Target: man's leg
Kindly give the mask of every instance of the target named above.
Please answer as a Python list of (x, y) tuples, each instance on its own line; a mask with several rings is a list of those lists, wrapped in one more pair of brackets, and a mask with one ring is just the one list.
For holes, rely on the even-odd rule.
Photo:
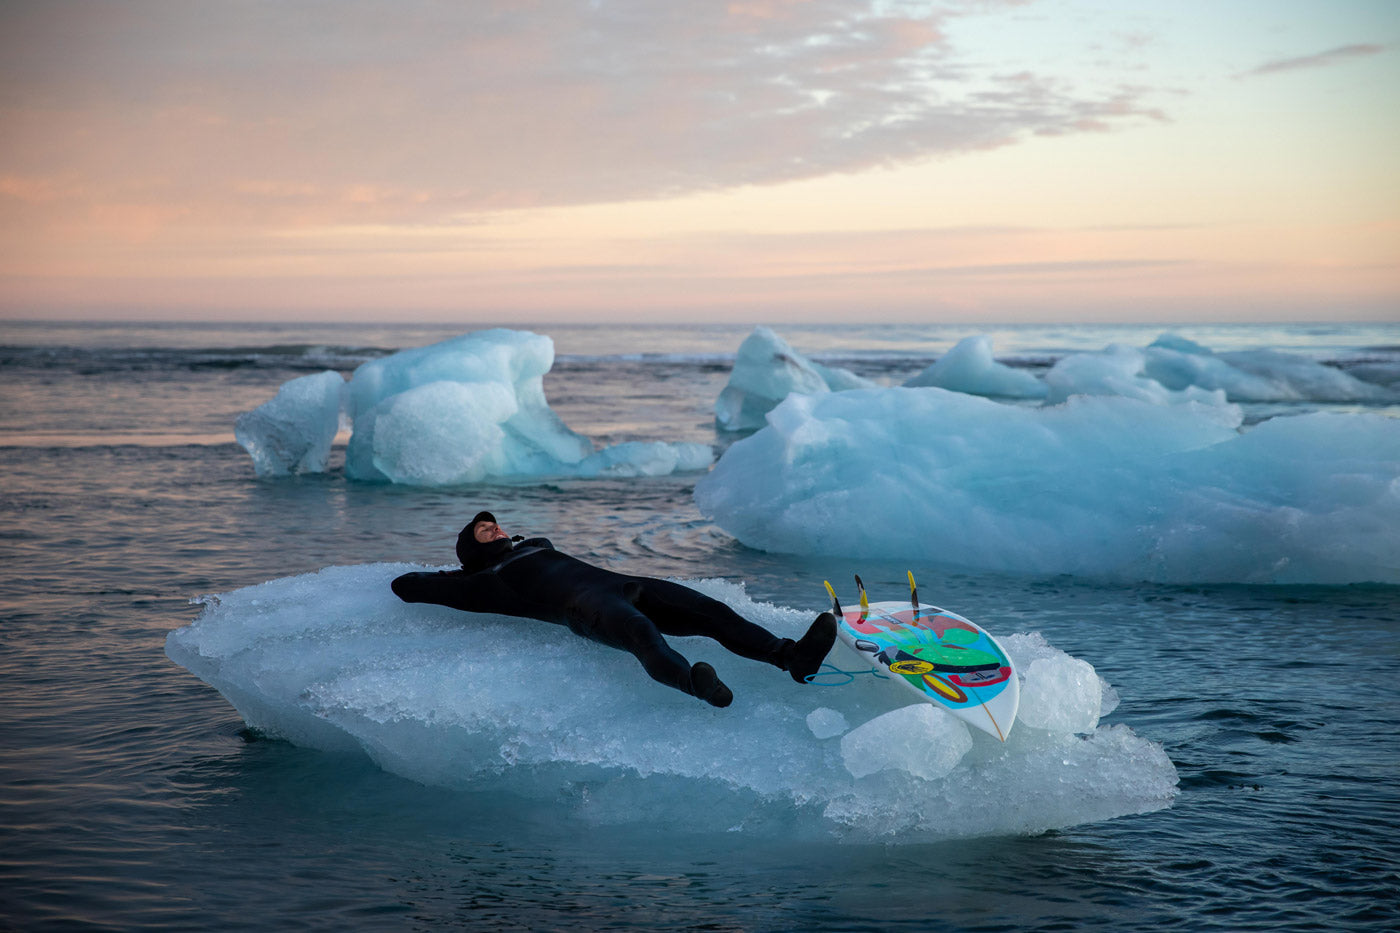
[(719, 679), (711, 666), (702, 662), (692, 665), (668, 644), (654, 622), (626, 601), (616, 600), (589, 613), (584, 625), (575, 631), (591, 639), (634, 655), (654, 680), (719, 707), (729, 706), (733, 694)]
[(786, 669), (785, 659), (794, 644), (791, 639), (781, 638), (741, 616), (725, 604), (690, 588), (670, 581), (639, 578), (626, 587), (628, 596), (639, 610), (654, 622), (657, 629), (663, 634), (680, 637), (703, 636), (714, 639), (730, 652), (743, 657), (768, 663)]
[(739, 615), (723, 603), (682, 585), (668, 581), (637, 578), (626, 586), (627, 595), (641, 611), (654, 621), (663, 634), (678, 636), (702, 635), (713, 638), (733, 654), (771, 664), (790, 673), (795, 681), (804, 683), (819, 670), (836, 637), (836, 619), (829, 613), (822, 613), (799, 641), (778, 637)]

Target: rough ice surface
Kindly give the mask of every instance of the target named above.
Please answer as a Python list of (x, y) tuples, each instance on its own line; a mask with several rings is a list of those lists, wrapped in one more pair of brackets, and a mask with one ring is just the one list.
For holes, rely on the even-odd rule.
[[(1042, 715), (1049, 728), (1019, 722), (1006, 743), (967, 729), (954, 717), (924, 702), (911, 707), (899, 686), (862, 679), (842, 687), (801, 686), (769, 666), (731, 656), (707, 639), (671, 639), (689, 659), (710, 661), (736, 693), (733, 707), (719, 710), (651, 681), (631, 655), (580, 639), (559, 625), (399, 602), (388, 582), (414, 565), (377, 564), (332, 568), (205, 598), (198, 618), (167, 636), (167, 655), (222, 692), (252, 729), (308, 747), (369, 757), (386, 770), (422, 783), (481, 791), (591, 823), (643, 823), (668, 830), (737, 831), (762, 836), (916, 843), (952, 837), (1031, 833), (1160, 809), (1174, 799), (1178, 774), (1160, 747), (1119, 724), (1076, 736)], [(781, 635), (796, 636), (806, 629), (812, 611), (753, 602), (738, 585), (717, 581), (686, 581)], [(1000, 636), (1013, 658), (1065, 657), (1036, 634)], [(879, 762), (880, 768), (855, 777), (852, 762)], [(1034, 695), (1021, 709), (1036, 717)]]
[(824, 367), (806, 359), (767, 327), (759, 326), (740, 345), (730, 377), (715, 404), (716, 423), (723, 429), (737, 431), (762, 427), (765, 414), (792, 393), (815, 394), (873, 386), (871, 382), (842, 369)]
[(1242, 432), (1227, 408), (1190, 402), (1168, 406), (1120, 396), (1075, 396), (1059, 406), (1028, 408), (938, 389), (900, 387), (789, 398), (769, 414), (767, 427), (733, 445), (694, 489), (700, 510), (749, 547), (779, 552), (907, 559), (1002, 572), (1079, 575), (1102, 579), (1172, 582), (1314, 583), (1400, 582), (1400, 421), (1379, 415), (1318, 413), (1272, 419)]
[(1395, 398), (1395, 393), (1382, 386), (1362, 381), (1351, 374), (1300, 355), (1270, 350), (1256, 350), (1215, 353), (1201, 345), (1177, 334), (1163, 334), (1144, 351), (1143, 374), (1170, 390), (1182, 390), (1192, 387), (1222, 391), (1233, 401), (1371, 401)]
[(965, 338), (923, 371), (905, 382), (909, 387), (934, 386), (974, 395), (1013, 398), (1044, 398), (1047, 394), (1047, 386), (1032, 373), (997, 362), (993, 357), (991, 337), (983, 335)]
[(1063, 659), (1044, 658), (1033, 661), (1024, 672), (1023, 694), (1027, 701), (1027, 710), (1018, 716), (1026, 725), (1057, 732), (1090, 733), (1097, 727), (1101, 709), (1101, 688), (1098, 677), (1092, 666), (1081, 660), (1067, 657)]
[[(1019, 633), (1003, 637), (1000, 641), (1021, 675), (1021, 706), (1018, 720), (1035, 728), (1049, 728), (1051, 723), (1062, 722), (1068, 731), (1087, 732), (1096, 727), (1100, 718), (1113, 712), (1121, 701), (1115, 689), (1087, 665), (1051, 645), (1038, 633)], [(1056, 678), (1072, 684), (1073, 689), (1058, 691), (1041, 689)], [(1042, 665), (1033, 684), (1028, 672), (1038, 664)], [(1082, 722), (1086, 728), (1073, 728)]]
[(262, 477), (282, 476), (291, 474), (324, 472), (334, 439), (339, 429), (347, 391), (345, 381), (337, 371), (326, 371), (293, 379), (282, 385), (273, 399), (238, 417), (235, 424), (235, 438), (252, 456), (255, 472)]
[[(1045, 400), (1056, 405), (1074, 395), (1118, 395), (1163, 405), (1194, 402), (1226, 408), (1226, 418), (1238, 412), (1228, 403), (1281, 401), (1380, 402), (1400, 400), (1400, 371), (1387, 364), (1353, 364), (1350, 373), (1299, 354), (1270, 350), (1216, 352), (1179, 334), (1164, 333), (1145, 349), (1113, 344), (1100, 351), (1070, 354), (1060, 359), (1042, 379), (1029, 371), (996, 362), (989, 335), (970, 335), (904, 385), (911, 387), (931, 386), (987, 397)], [(769, 329), (760, 326), (741, 346), (732, 377), (716, 404), (716, 420), (723, 429), (746, 430), (761, 428), (765, 414), (787, 395), (874, 387), (872, 383), (843, 370), (829, 370), (806, 360)]]
[(643, 442), (634, 441), (616, 444), (597, 451), (580, 461), (572, 471), (573, 475), (590, 478), (602, 476), (618, 477), (667, 475), (671, 473), (698, 471), (708, 468), (714, 460), (713, 451), (708, 445), (688, 443)]
[(1058, 403), (1075, 394), (1120, 395), (1165, 405), (1189, 401), (1210, 403), (1286, 401), (1367, 402), (1395, 400), (1398, 394), (1388, 385), (1387, 372), (1378, 371), (1371, 382), (1302, 355), (1273, 350), (1216, 352), (1179, 334), (1165, 333), (1144, 349), (1114, 344), (1099, 352), (1074, 354), (1059, 360), (1045, 376), (1049, 404)]
[(1222, 388), (1206, 389), (1189, 383), (1177, 390), (1171, 389), (1145, 374), (1147, 354), (1134, 348), (1115, 344), (1100, 352), (1075, 354), (1059, 360), (1045, 376), (1047, 404), (1057, 404), (1074, 395), (1120, 396), (1161, 405), (1192, 402), (1232, 409), (1227, 417), (1242, 418), (1237, 408), (1229, 404), (1226, 392)]
[(809, 729), (816, 738), (821, 739), (831, 738), (845, 733), (849, 728), (849, 724), (843, 715), (838, 711), (824, 707), (812, 711), (805, 719)]
[(410, 388), (389, 397), (358, 419), (347, 456), (347, 472), (355, 478), (383, 480), (412, 485), (445, 485), (475, 482), (517, 471), (524, 453), (502, 425), (520, 410), (512, 387), (492, 382), (468, 383), (443, 380)]
[(1144, 350), (1114, 344), (1100, 352), (1075, 354), (1061, 359), (1045, 376), (1050, 404), (1062, 401), (1074, 394), (1122, 395), (1163, 404), (1191, 401), (1222, 403), (1246, 401), (1379, 401), (1396, 399), (1393, 389), (1363, 381), (1339, 369), (1296, 354), (1270, 350), (1254, 350), (1217, 353), (1180, 335), (1164, 334)]
[[(570, 430), (547, 405), (542, 380), (554, 363), (553, 343), (547, 336), (497, 328), (470, 334), (370, 361), (355, 369), (347, 390), (338, 374), (330, 373), (338, 381), (353, 428), (346, 454), (346, 474), (353, 479), (431, 486), (472, 483), (494, 478), (548, 477), (646, 476), (706, 468), (714, 458), (708, 445), (629, 442), (595, 451), (591, 440)], [(277, 406), (277, 417), (297, 425), (325, 421), (325, 401), (293, 388), (310, 376), (287, 383), (272, 403), (239, 418), (240, 427), (270, 406)], [(274, 431), (261, 426), (248, 446), (260, 475), (274, 475), (262, 465)], [(326, 455), (298, 467), (305, 471), (325, 471)], [(277, 423), (263, 415), (255, 424)], [(324, 441), (327, 453), (335, 431)]]
[[(479, 444), (488, 425), (498, 466), (490, 474), (537, 473), (555, 463), (562, 467), (578, 463), (593, 450), (588, 440), (567, 428), (549, 408), (544, 396), (543, 377), (553, 365), (553, 342), (547, 337), (523, 331), (496, 329), (472, 333), (424, 347), (408, 349), (361, 365), (350, 380), (350, 402), (354, 428), (347, 457), (347, 471), (354, 479), (413, 481), (394, 477), (402, 472), (401, 462), (419, 460), (415, 446), (431, 447), (437, 456), (481, 457), (470, 449)], [(464, 387), (455, 399), (462, 412), (443, 410), (439, 405), (451, 401), (441, 392), (423, 392), (436, 385)], [(381, 438), (379, 420), (412, 424), (414, 432), (393, 432)], [(459, 439), (454, 432), (466, 422), (475, 428)]]
[(904, 771), (926, 780), (936, 780), (949, 774), (972, 748), (973, 742), (970, 731), (962, 721), (924, 701), (888, 712), (865, 723), (844, 735), (839, 745), (846, 770), (855, 778), (864, 778), (884, 770)]

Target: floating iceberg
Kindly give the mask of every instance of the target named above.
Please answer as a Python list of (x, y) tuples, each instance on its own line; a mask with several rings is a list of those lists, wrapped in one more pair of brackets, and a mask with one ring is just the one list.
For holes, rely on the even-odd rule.
[[(865, 679), (837, 688), (801, 687), (773, 668), (728, 654), (708, 639), (671, 639), (686, 657), (712, 662), (735, 692), (735, 706), (720, 711), (650, 680), (632, 656), (579, 638), (560, 625), (399, 602), (388, 582), (411, 565), (333, 567), (204, 599), (199, 618), (167, 636), (167, 656), (222, 692), (252, 728), (306, 747), (368, 756), (386, 770), (425, 784), (461, 788), (556, 811), (560, 820), (653, 825), (663, 831), (682, 829), (909, 844), (965, 836), (1032, 833), (1166, 807), (1176, 792), (1177, 772), (1161, 748), (1122, 725), (1097, 727), (1100, 697), (1074, 693), (1046, 714), (1023, 698), (1022, 711), (1046, 726), (1022, 722), (1005, 743), (969, 730), (953, 717), (923, 702), (911, 708), (898, 688)], [(753, 602), (735, 583), (689, 581), (774, 632), (795, 637), (809, 624), (812, 612)], [(1051, 682), (1057, 665), (1081, 674), (1091, 666), (1051, 647), (1039, 635), (1011, 635), (1000, 639), (1018, 665), (1045, 665)]]
[(1175, 334), (1163, 334), (1143, 352), (1143, 374), (1170, 390), (1182, 390), (1191, 387), (1222, 391), (1233, 401), (1372, 401), (1394, 399), (1396, 394), (1381, 386), (1365, 382), (1339, 369), (1299, 355), (1270, 350), (1233, 351), (1217, 354), (1195, 342)]
[(345, 381), (337, 371), (326, 372), (294, 378), (282, 385), (273, 400), (237, 417), (234, 436), (253, 458), (255, 470), (259, 476), (281, 476), (296, 473), (324, 473), (334, 439), (340, 427), (347, 394)]
[[(488, 476), (547, 473), (577, 463), (593, 451), (590, 441), (568, 429), (547, 406), (542, 380), (553, 364), (553, 342), (546, 336), (497, 328), (470, 334), (370, 361), (357, 368), (350, 382), (350, 411), (354, 425), (345, 467), (352, 478), (429, 485), (477, 481)], [(436, 466), (429, 458), (448, 461)]]
[(293, 469), (284, 465), (295, 449), (282, 438), (317, 432), (318, 454), (295, 462), (301, 471), (324, 471), (334, 428), (326, 436), (325, 425), (338, 420), (342, 398), (354, 426), (346, 454), (346, 474), (353, 479), (430, 486), (465, 484), (493, 478), (580, 476), (649, 476), (708, 467), (714, 456), (708, 445), (629, 442), (595, 451), (589, 439), (570, 430), (547, 405), (542, 380), (554, 362), (553, 342), (547, 337), (527, 332), (500, 329), (478, 332), (367, 362), (356, 369), (347, 388), (338, 374), (328, 373), (287, 382), (274, 401), (239, 419), (239, 440), (251, 452), (259, 476), (281, 475)]
[(1143, 350), (1114, 344), (1099, 352), (1074, 354), (1060, 359), (1044, 378), (1049, 390), (1047, 402), (1053, 405), (1075, 394), (1118, 395), (1166, 405), (1192, 401), (1220, 404), (1226, 402), (1310, 401), (1333, 402), (1396, 400), (1397, 396), (1392, 389), (1356, 378), (1347, 372), (1300, 355), (1271, 350), (1254, 350), (1217, 353), (1180, 335), (1166, 333)]
[(707, 445), (687, 443), (647, 442), (634, 441), (616, 444), (594, 452), (576, 465), (570, 474), (584, 478), (650, 476), (668, 475), (675, 472), (692, 472), (705, 470), (714, 462), (713, 450)]
[(715, 403), (716, 422), (724, 430), (739, 431), (762, 427), (765, 414), (792, 393), (815, 394), (869, 387), (875, 384), (843, 369), (825, 367), (807, 360), (767, 327), (759, 326), (741, 343), (729, 380)]
[[(1113, 344), (1100, 351), (1070, 354), (1059, 360), (1042, 379), (1031, 372), (996, 362), (988, 335), (965, 337), (930, 366), (905, 382), (905, 387), (936, 387), (989, 398), (1044, 399), (1046, 404), (1058, 404), (1075, 395), (1121, 396), (1163, 405), (1193, 402), (1223, 407), (1235, 402), (1275, 401), (1366, 402), (1397, 400), (1394, 373), (1383, 366), (1357, 366), (1355, 371), (1373, 377), (1369, 383), (1340, 369), (1299, 355), (1266, 349), (1217, 353), (1180, 335), (1165, 333), (1145, 349)], [(875, 387), (874, 383), (844, 370), (824, 368), (805, 359), (768, 328), (758, 327), (741, 345), (730, 380), (715, 403), (716, 423), (728, 431), (762, 428), (764, 416), (790, 394), (814, 394)]]
[(1114, 344), (1100, 352), (1075, 354), (1059, 360), (1044, 377), (1048, 390), (1046, 404), (1058, 404), (1075, 395), (1119, 396), (1160, 405), (1192, 402), (1223, 407), (1227, 405), (1227, 395), (1221, 388), (1207, 389), (1188, 383), (1178, 390), (1172, 390), (1146, 374), (1147, 358), (1144, 352), (1130, 347)]
[(1400, 582), (1400, 420), (1365, 414), (1315, 414), (1275, 418), (1240, 434), (1238, 410), (1193, 402), (1165, 406), (1123, 397), (1075, 396), (1062, 406), (1027, 408), (933, 388), (892, 388), (790, 398), (768, 415), (768, 427), (734, 444), (694, 491), (700, 511), (748, 546), (778, 552), (912, 559), (993, 571), (1165, 582), (1327, 583)]
[(1047, 386), (1032, 373), (997, 362), (992, 355), (992, 342), (990, 337), (983, 335), (963, 339), (934, 363), (904, 383), (910, 387), (933, 386), (973, 395), (1028, 399), (1043, 398), (1047, 395)]

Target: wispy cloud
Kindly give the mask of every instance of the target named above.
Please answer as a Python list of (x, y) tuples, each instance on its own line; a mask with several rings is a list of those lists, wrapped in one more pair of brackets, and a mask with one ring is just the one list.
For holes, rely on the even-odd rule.
[(1387, 47), (1377, 44), (1351, 44), (1310, 55), (1271, 61), (1243, 73), (1239, 77), (1244, 78), (1295, 70), (1327, 66), (1381, 53)]
[(980, 62), (948, 36), (952, 20), (1021, 5), (1015, 0), (944, 4), (892, 4), (875, 0), (754, 0), (727, 4), (542, 0), (538, 2), (309, 2), (248, 5), (209, 0), (7, 4), (0, 17), (0, 114), (8, 139), (0, 154), (0, 174), (111, 200), (153, 199), (183, 204), (192, 219), (243, 214), (292, 223), (436, 222), (484, 210), (639, 199), (794, 180), (1012, 144), (1032, 136), (1080, 133), (1159, 116), (1140, 89), (1073, 90), (1042, 74), (1006, 75), (1005, 63)]

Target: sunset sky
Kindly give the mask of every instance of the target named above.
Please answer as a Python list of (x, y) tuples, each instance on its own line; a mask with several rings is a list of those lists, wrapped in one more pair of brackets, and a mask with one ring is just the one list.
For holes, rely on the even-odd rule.
[(932, 3), (846, 0), (491, 2), (6, 0), (0, 7), (0, 316), (11, 318), (543, 321), (809, 321), (1400, 320), (1400, 3), (1393, 0), (974, 0)]

